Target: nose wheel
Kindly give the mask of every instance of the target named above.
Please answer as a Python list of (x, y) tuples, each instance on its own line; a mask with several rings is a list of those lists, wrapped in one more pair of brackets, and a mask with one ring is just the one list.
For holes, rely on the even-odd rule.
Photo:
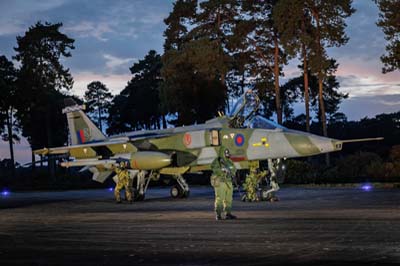
[(268, 165), (270, 173), (269, 182), (270, 189), (263, 189), (261, 192), (261, 196), (262, 200), (273, 202), (280, 200), (277, 198), (276, 193), (280, 188), (278, 182), (278, 176), (282, 174), (283, 168), (281, 164), (281, 159), (277, 159), (273, 160), (272, 159), (268, 159)]

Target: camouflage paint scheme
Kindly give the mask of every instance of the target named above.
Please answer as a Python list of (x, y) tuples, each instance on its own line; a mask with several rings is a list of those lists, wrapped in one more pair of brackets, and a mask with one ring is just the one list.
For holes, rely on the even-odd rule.
[[(44, 155), (55, 154), (67, 154), (75, 160), (62, 163), (63, 167), (83, 166), (92, 172), (94, 180), (102, 182), (113, 172), (113, 166), (124, 159), (128, 164), (128, 168), (134, 170), (148, 170), (169, 175), (181, 175), (188, 172), (197, 172), (210, 169), (210, 165), (217, 156), (221, 144), (228, 148), (237, 169), (249, 169), (249, 162), (258, 164), (258, 161), (270, 159), (304, 157), (337, 151), (341, 150), (344, 142), (362, 141), (358, 140), (343, 141), (285, 128), (259, 116), (241, 116), (239, 111), (230, 116), (221, 116), (210, 120), (203, 124), (158, 130), (136, 131), (117, 136), (107, 137), (93, 124), (83, 111), (84, 107), (78, 105), (70, 100), (63, 111), (67, 116), (72, 145), (64, 147), (52, 148), (45, 148), (34, 152), (38, 154)], [(251, 120), (253, 124), (237, 126), (234, 122), (239, 118)], [(244, 105), (238, 107), (242, 111), (247, 101), (243, 101)], [(241, 99), (246, 99), (248, 92)], [(259, 107), (255, 107), (254, 112)]]

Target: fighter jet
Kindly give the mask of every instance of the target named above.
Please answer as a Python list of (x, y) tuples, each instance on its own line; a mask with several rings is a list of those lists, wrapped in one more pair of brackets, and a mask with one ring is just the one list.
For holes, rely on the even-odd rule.
[(93, 173), (93, 180), (103, 182), (111, 176), (116, 166), (123, 160), (127, 163), (131, 178), (136, 181), (133, 189), (135, 200), (143, 200), (150, 181), (157, 178), (161, 175), (169, 175), (175, 178), (177, 182), (171, 189), (171, 196), (175, 198), (187, 197), (190, 191), (189, 186), (183, 176), (186, 173), (195, 173), (210, 170), (210, 165), (217, 156), (222, 145), (230, 150), (231, 158), (238, 169), (258, 168), (260, 161), (267, 160), (271, 172), (276, 173), (277, 162), (282, 159), (312, 156), (341, 150), (344, 143), (362, 141), (379, 140), (383, 138), (340, 140), (320, 136), (300, 131), (288, 129), (257, 114), (260, 102), (256, 92), (249, 90), (237, 101), (230, 114), (226, 115), (220, 113), (218, 117), (207, 121), (203, 124), (164, 129), (129, 132), (121, 135), (107, 137), (97, 128), (84, 112), (84, 105), (78, 105), (71, 99), (67, 99), (66, 106), (63, 110), (67, 117), (71, 142), (70, 146), (43, 149), (34, 151), (40, 155), (65, 154), (73, 160), (60, 163), (64, 167), (80, 167)]

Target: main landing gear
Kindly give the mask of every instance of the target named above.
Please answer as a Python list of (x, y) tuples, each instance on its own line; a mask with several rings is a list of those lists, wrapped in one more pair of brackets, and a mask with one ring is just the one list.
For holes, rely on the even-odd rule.
[[(130, 170), (130, 179), (132, 191), (132, 196), (134, 201), (142, 201), (145, 199), (145, 195), (149, 184), (152, 179), (154, 180), (158, 180), (159, 176), (158, 172), (151, 171), (150, 173), (144, 170), (136, 171), (138, 170)], [(135, 180), (135, 176), (136, 178), (136, 183)]]
[(183, 177), (182, 175), (175, 175), (174, 178), (176, 179), (177, 183), (176, 185), (172, 186), (171, 191), (170, 189), (170, 194), (172, 198), (185, 198), (189, 197), (190, 193), (190, 190), (188, 185), (186, 181)]
[[(129, 180), (130, 184), (129, 185), (131, 188), (133, 201), (142, 201), (145, 199), (145, 195), (147, 191), (149, 184), (151, 180), (157, 181), (160, 177), (159, 172), (153, 171), (149, 172), (144, 170), (129, 170)], [(170, 190), (170, 194), (172, 198), (187, 198), (190, 194), (190, 190), (188, 185), (186, 181), (182, 175), (175, 175), (174, 178), (177, 182)], [(115, 176), (113, 181), (117, 181), (116, 176)]]

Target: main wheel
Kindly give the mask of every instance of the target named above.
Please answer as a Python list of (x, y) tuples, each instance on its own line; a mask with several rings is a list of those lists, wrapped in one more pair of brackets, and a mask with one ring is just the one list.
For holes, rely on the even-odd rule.
[(133, 188), (132, 191), (132, 195), (133, 201), (143, 201), (145, 198), (145, 194), (140, 194), (139, 191), (135, 188)]
[(184, 191), (182, 194), (182, 198), (188, 198), (190, 195), (190, 191)]
[(135, 199), (135, 201), (143, 201), (145, 198), (145, 194), (138, 194)]
[(177, 185), (176, 185), (172, 186), (172, 187), (170, 191), (170, 194), (172, 198), (178, 198), (182, 197), (183, 192), (181, 188)]
[(261, 191), (261, 200), (266, 201), (270, 200), (272, 196), (270, 192), (269, 193), (267, 188), (263, 188)]

